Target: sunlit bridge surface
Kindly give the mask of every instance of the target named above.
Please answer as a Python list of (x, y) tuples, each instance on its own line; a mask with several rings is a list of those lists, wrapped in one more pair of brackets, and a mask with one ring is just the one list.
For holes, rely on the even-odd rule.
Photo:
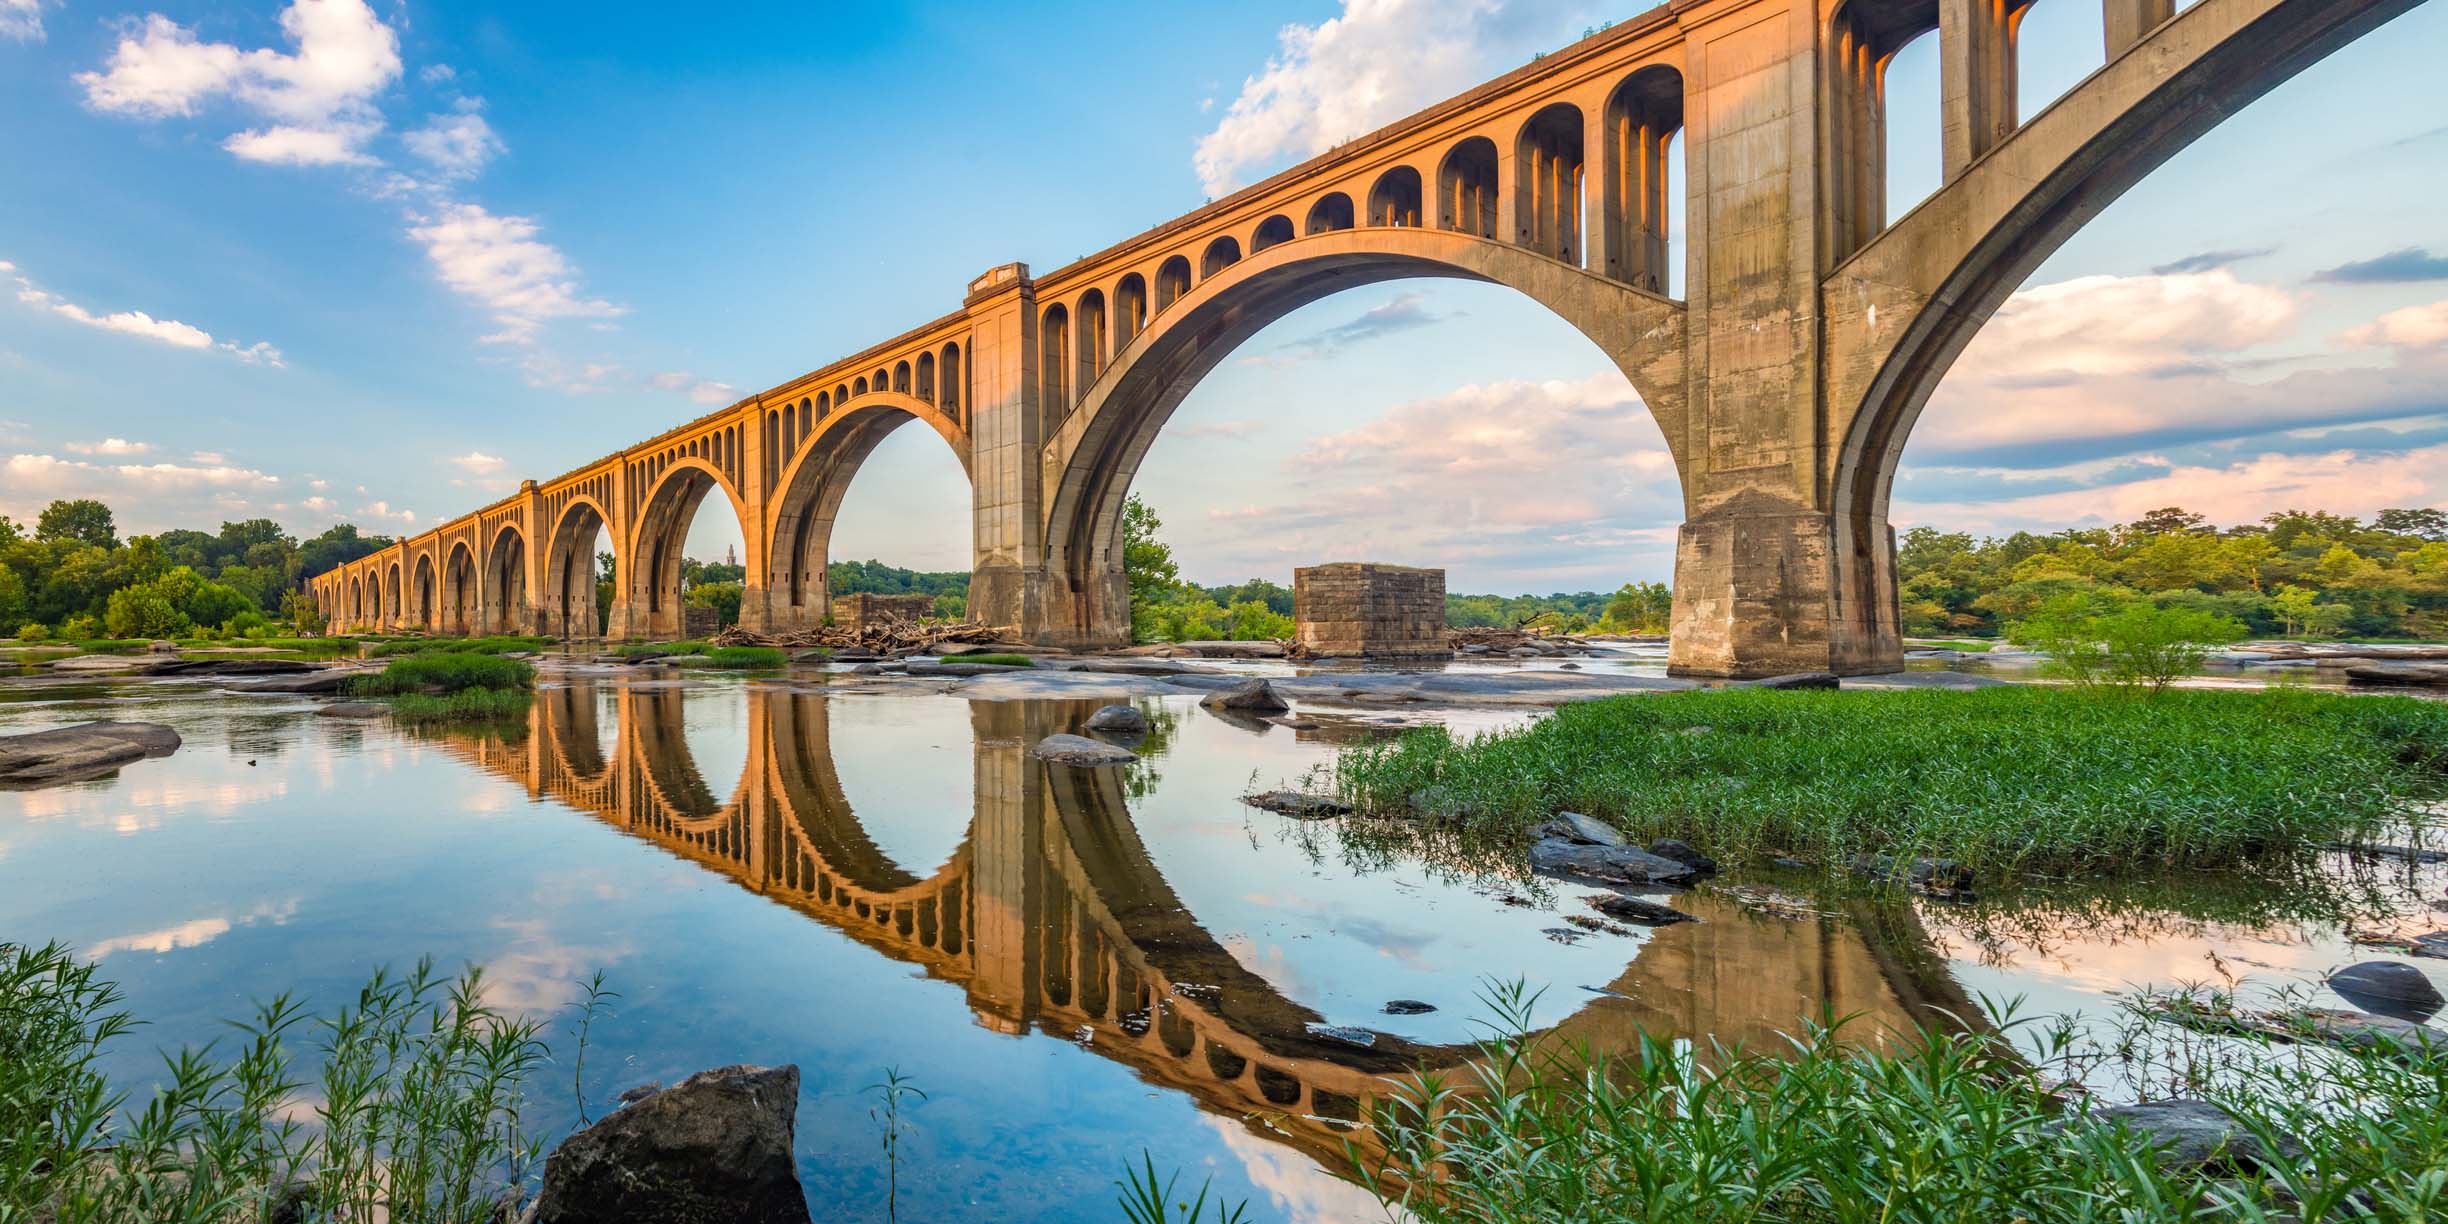
[[(1089, 771), (1041, 764), (1027, 750), (1045, 735), (1077, 729), (1093, 702), (979, 701), (811, 675), (773, 682), (637, 680), (576, 669), (553, 671), (519, 734), (425, 736), (321, 717), (283, 697), (246, 705), (199, 685), (43, 686), (4, 690), (0, 731), (108, 714), (170, 722), (188, 739), (180, 753), (77, 788), (0, 796), (0, 930), (57, 935), (99, 960), (153, 1025), (112, 1051), (112, 1070), (147, 1083), (157, 1045), (208, 1039), (252, 1000), (292, 988), (328, 1006), (384, 959), (486, 964), (495, 1001), (552, 1019), (565, 1048), (581, 979), (600, 967), (621, 996), (595, 1024), (582, 1083), (596, 1107), (623, 1089), (741, 1060), (803, 1067), (798, 1156), (819, 1219), (883, 1219), (885, 1179), (868, 1089), (892, 1066), (928, 1093), (903, 1148), (902, 1219), (1112, 1219), (1113, 1180), (1141, 1156), (1251, 1202), (1257, 1219), (1342, 1220), (1373, 1215), (1364, 1195), (1335, 1176), (1384, 1077), (1472, 1060), (1489, 979), (1518, 977), (1545, 993), (1536, 1018), (1565, 1037), (1617, 1049), (1642, 1032), (1761, 1046), (1818, 1014), (1856, 1014), (1862, 1039), (1918, 1023), (1989, 1025), (1983, 999), (2022, 993), (2039, 1009), (2096, 1008), (2128, 985), (2209, 977), (2215, 964), (2289, 973), (2339, 959), (2341, 916), (2174, 888), (2118, 901), (2119, 922), (2101, 927), (2093, 899), (2006, 898), (1968, 909), (1835, 897), (1803, 921), (1754, 914), (1714, 890), (1677, 897), (1701, 922), (1625, 935), (1572, 928), (1581, 891), (1476, 874), (1466, 862), (1350, 861), (1333, 832), (1242, 806), (1240, 793), (1297, 778), (1367, 727), (1333, 720), (1313, 733), (1227, 724), (1181, 697), (1141, 700), (1156, 727), (1137, 766)], [(577, 1116), (567, 1062), (537, 1080), (532, 1122), (557, 1137)], [(2388, 898), (2439, 880), (2365, 880)], [(1434, 1003), (1427, 1015), (1386, 1015), (1397, 998)]]

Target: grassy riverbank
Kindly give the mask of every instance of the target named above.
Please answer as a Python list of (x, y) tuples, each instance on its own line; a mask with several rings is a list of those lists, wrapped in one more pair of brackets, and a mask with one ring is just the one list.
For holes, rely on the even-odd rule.
[(346, 687), (351, 695), (388, 698), (396, 718), (407, 723), (508, 722), (524, 714), (532, 699), (536, 671), (530, 663), (496, 654), (435, 650), (397, 656), (380, 673), (351, 679)]
[(1794, 692), (1732, 689), (1624, 697), (1567, 706), (1525, 729), (1461, 738), (1435, 727), (1344, 750), (1333, 770), (1334, 787), (1358, 808), (1387, 815), (1444, 815), (1480, 837), (1519, 837), (1561, 809), (1601, 816), (1640, 841), (1675, 836), (1729, 862), (1786, 854), (1840, 866), (1863, 853), (1932, 855), (1963, 861), (1987, 873), (2097, 873), (2242, 865), (2329, 842), (2398, 837), (2411, 802), (2448, 790), (2448, 703), (2295, 691), (2172, 691), (2153, 698), (2034, 685), (1968, 691)]

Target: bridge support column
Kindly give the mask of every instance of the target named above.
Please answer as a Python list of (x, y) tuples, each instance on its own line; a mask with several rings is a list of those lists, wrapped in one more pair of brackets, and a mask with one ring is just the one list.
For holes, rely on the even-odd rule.
[(2013, 133), (2017, 124), (2017, 73), (2014, 24), (2023, 5), (2015, 0), (1940, 0), (1940, 14), (1943, 165), (1945, 180), (1953, 182), (1974, 162)]
[[(1842, 675), (1894, 672), (1902, 669), (1901, 645), (1895, 629), (1891, 537), (1883, 522), (1863, 531), (1833, 515), (1763, 493), (1747, 491), (1695, 516), (1679, 528), (1669, 660), (1670, 674), (1709, 677), (1752, 677), (1826, 670)], [(1860, 599), (1848, 579), (1873, 579)], [(1883, 599), (1874, 579), (1886, 576)]]
[(971, 984), (971, 1003), (982, 1025), (1013, 1036), (1024, 1035), (1040, 1010), (1044, 889), (1040, 876), (1047, 816), (1042, 766), (1029, 751), (1047, 728), (1028, 727), (1029, 704), (1014, 702), (974, 702), (970, 705), (975, 737), (975, 816), (971, 834), (972, 958), (979, 971)]

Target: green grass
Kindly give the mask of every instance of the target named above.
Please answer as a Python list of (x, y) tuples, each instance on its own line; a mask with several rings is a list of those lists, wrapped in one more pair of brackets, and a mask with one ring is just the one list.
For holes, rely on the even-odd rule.
[(533, 702), (533, 692), (527, 688), (465, 688), (443, 695), (405, 693), (389, 697), (396, 719), (407, 724), (466, 723), (506, 723), (522, 719)]
[(1022, 667), (1035, 667), (1037, 662), (1031, 656), (1012, 653), (975, 653), (946, 656), (943, 661), (949, 663), (970, 663)]
[[(1681, 1047), (1670, 1035), (1641, 1035), (1635, 1047), (1612, 1058), (1531, 1034), (1530, 995), (1497, 991), (1500, 1032), (1467, 1070), (1397, 1089), (1376, 1111), (1375, 1144), (1352, 1144), (1353, 1174), (1420, 1224), (1511, 1224), (1532, 1221), (1653, 1220), (1825, 1224), (1860, 1222), (2167, 1222), (2194, 1220), (2438, 1220), (2448, 1211), (2447, 1051), (2303, 1055), (2262, 1042), (2206, 1038), (2130, 1015), (2094, 1036), (2067, 1025), (2012, 1024), (2014, 1043), (1992, 1033), (1927, 1033), (1900, 1041), (1827, 1023), (1803, 1029), (1789, 1047), (1752, 1051)], [(2247, 1134), (2298, 1137), (2305, 1153), (2241, 1174), (2226, 1162), (2184, 1169), (2154, 1159), (2149, 1138), (2057, 1095), (2057, 1083), (2108, 1065), (2154, 1096), (2205, 1098), (2225, 1108)]]
[(348, 692), (364, 696), (391, 696), (403, 694), (447, 695), (473, 689), (524, 690), (532, 688), (536, 669), (526, 662), (497, 655), (439, 651), (407, 655), (393, 660), (379, 673), (349, 680)]
[(1905, 646), (1907, 650), (1926, 649), (1951, 649), (1967, 653), (1985, 653), (2002, 644), (1995, 640), (1979, 639), (1906, 639)]
[(444, 637), (403, 639), (369, 647), (368, 653), (377, 657), (412, 655), (437, 652), (491, 654), (536, 652), (550, 645), (556, 640), (550, 637), (499, 635), (493, 636), (462, 638)]
[(1354, 806), (1381, 815), (1409, 815), (1416, 795), (1476, 837), (1517, 838), (1561, 809), (1609, 819), (1637, 840), (1676, 836), (1723, 860), (1744, 861), (1782, 852), (1841, 867), (1862, 853), (1925, 854), (1965, 861), (1987, 875), (2130, 872), (2231, 866), (2298, 853), (2321, 842), (2403, 837), (2412, 800), (2440, 793), (2448, 779), (2448, 703), (2285, 690), (2168, 692), (2152, 698), (2029, 685), (1956, 692), (1780, 692), (1734, 689), (1623, 697), (1567, 706), (1527, 728), (1460, 739), (1437, 727), (1343, 750), (1330, 782)]
[(696, 665), (712, 668), (735, 670), (779, 669), (787, 664), (788, 654), (779, 648), (737, 646), (711, 648), (704, 651)]
[(675, 655), (696, 655), (706, 653), (711, 647), (704, 640), (682, 640), (665, 643), (634, 643), (618, 646), (612, 652), (626, 659), (636, 659)]
[[(119, 990), (61, 948), (0, 944), (0, 1219), (55, 1218), (63, 1224), (231, 1224), (281, 1217), (271, 1207), (292, 1186), (304, 1193), (307, 1220), (445, 1224), (494, 1219), (494, 1201), (532, 1171), (540, 1145), (520, 1128), (525, 1080), (547, 1061), (540, 1023), (507, 1017), (484, 1004), (479, 970), (444, 980), (423, 963), (405, 977), (378, 972), (338, 1013), (313, 1021), (288, 997), (275, 999), (212, 1046), (166, 1052), (143, 1098), (110, 1084), (96, 1067), (105, 1047), (136, 1026)], [(310, 1082), (291, 1063), (302, 1050), (320, 1064)]]

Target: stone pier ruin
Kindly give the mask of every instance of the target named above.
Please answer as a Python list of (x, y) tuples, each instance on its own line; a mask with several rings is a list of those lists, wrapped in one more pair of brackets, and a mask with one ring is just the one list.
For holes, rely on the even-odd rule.
[(1337, 563), (1294, 570), (1295, 612), (1298, 643), (1314, 658), (1408, 658), (1443, 657), (1451, 654), (1445, 603), (1444, 570), (1363, 563)]

